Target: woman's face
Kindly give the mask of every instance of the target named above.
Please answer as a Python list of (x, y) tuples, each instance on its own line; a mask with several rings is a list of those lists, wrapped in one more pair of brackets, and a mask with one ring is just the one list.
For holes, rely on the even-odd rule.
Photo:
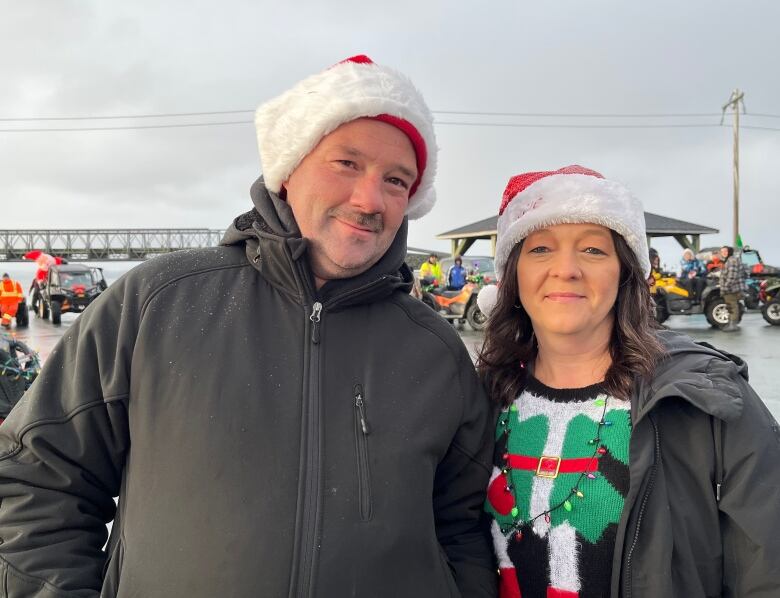
[(620, 265), (610, 229), (596, 224), (561, 224), (534, 232), (525, 239), (517, 263), (518, 291), (521, 303), (531, 320), (536, 334), (577, 335), (587, 338), (598, 332), (611, 333), (614, 319), (612, 313), (619, 287)]

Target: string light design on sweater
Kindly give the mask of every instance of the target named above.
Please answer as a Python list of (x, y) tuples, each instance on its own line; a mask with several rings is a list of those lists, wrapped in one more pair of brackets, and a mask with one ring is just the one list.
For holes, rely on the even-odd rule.
[[(512, 455), (507, 451), (502, 455), (504, 462), (502, 473), (507, 483), (503, 491), (512, 493), (514, 505), (510, 511), (513, 521), (512, 526), (503, 526), (500, 531), (505, 535), (513, 533), (517, 541), (521, 541), (523, 536), (520, 528), (526, 524), (532, 525), (537, 519), (544, 517), (546, 523), (550, 523), (550, 514), (562, 508), (568, 512), (573, 511), (575, 502), (574, 498), (582, 500), (586, 497), (582, 487), (584, 481), (596, 479), (598, 472), (596, 467), (598, 459), (608, 451), (602, 444), (601, 432), (603, 428), (613, 425), (611, 421), (606, 420), (606, 415), (608, 404), (608, 397), (603, 398), (599, 397), (592, 403), (603, 408), (597, 425), (595, 437), (586, 442), (595, 447), (592, 455), (584, 466), (577, 481), (565, 498), (549, 508), (526, 520), (520, 519), (517, 504), (519, 503), (511, 476), (513, 462), (523, 465), (523, 469), (528, 469), (526, 461), (537, 461), (536, 476), (554, 478), (561, 472), (562, 461), (560, 457), (521, 457)], [(511, 420), (511, 414), (517, 411), (517, 407), (514, 403), (507, 409), (503, 410), (499, 419), (499, 425), (505, 438), (505, 446), (509, 446), (509, 437), (512, 431)]]

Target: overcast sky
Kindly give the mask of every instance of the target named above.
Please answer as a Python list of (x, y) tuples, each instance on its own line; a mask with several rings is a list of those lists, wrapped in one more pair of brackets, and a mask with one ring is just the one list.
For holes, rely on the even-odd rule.
[[(358, 52), (407, 73), (422, 91), (439, 122), (436, 131), (441, 151), (435, 210), (410, 226), (409, 245), (447, 249), (434, 235), (495, 214), (508, 177), (521, 172), (581, 163), (629, 185), (649, 211), (721, 229), (721, 234), (702, 238), (705, 246), (729, 241), (732, 228), (732, 114), (727, 115), (725, 127), (597, 129), (581, 125), (718, 124), (721, 117), (597, 118), (452, 115), (442, 111), (548, 114), (718, 114), (735, 87), (745, 91), (744, 125), (780, 129), (780, 112), (780, 4), (777, 0), (730, 2), (702, 0), (640, 2), (591, 0), (448, 2), (414, 0), (372, 3), (342, 0), (182, 2), (91, 0), (0, 0), (0, 119), (124, 115), (250, 110), (304, 77)], [(0, 228), (133, 227), (226, 227), (235, 215), (249, 208), (248, 187), (260, 172), (251, 112), (207, 117), (54, 121), (0, 121)], [(741, 133), (741, 231), (744, 241), (760, 249), (766, 262), (780, 265), (780, 237), (778, 233), (780, 130), (743, 129)], [(250, 121), (244, 124), (184, 128), (53, 132), (3, 132), (14, 129), (93, 127), (209, 122)], [(664, 262), (675, 263), (679, 256), (677, 245), (659, 243)], [(576, 125), (540, 128), (480, 125), (473, 123)]]

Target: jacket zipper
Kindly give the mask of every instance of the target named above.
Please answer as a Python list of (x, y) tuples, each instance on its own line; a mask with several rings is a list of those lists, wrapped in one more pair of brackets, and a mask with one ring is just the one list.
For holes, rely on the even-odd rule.
[(369, 430), (366, 414), (364, 394), (362, 385), (358, 384), (354, 386), (355, 414), (355, 432), (359, 495), (359, 504), (361, 521), (370, 521), (372, 512), (370, 474), (368, 448), (368, 440)]
[[(320, 342), (320, 334), (323, 304), (315, 300), (308, 318), (311, 326), (311, 341), (313, 348), (309, 351), (310, 357), (308, 365), (308, 386), (303, 408), (308, 411), (305, 429), (306, 455), (300, 475), (305, 476), (301, 529), (301, 540), (295, 589), (291, 588), (291, 597), (293, 593), (301, 598), (308, 598), (312, 587), (318, 542), (318, 511), (320, 499), (320, 477), (321, 473), (320, 452), (320, 441), (319, 358), (318, 346)], [(336, 298), (328, 303), (328, 308), (348, 298), (359, 295), (386, 278), (385, 274), (375, 280)], [(305, 273), (300, 273), (306, 289), (311, 290), (305, 283), (306, 279)]]
[(321, 423), (319, 389), (319, 355), (320, 329), (323, 305), (317, 301), (313, 303), (308, 319), (311, 324), (311, 342), (314, 346), (309, 352), (310, 357), (309, 361), (307, 399), (304, 403), (304, 407), (308, 412), (306, 416), (306, 437), (305, 441), (306, 451), (304, 465), (301, 475), (305, 476), (304, 504), (303, 508), (300, 564), (297, 593), (299, 597), (306, 598), (310, 595), (312, 586), (318, 546), (318, 513), (320, 497), (320, 477), (321, 473), (320, 452), (320, 434), (319, 427)]
[(319, 325), (321, 318), (322, 309), (323, 305), (319, 302), (315, 302), (312, 308), (312, 312), (309, 317), (309, 318), (312, 323), (312, 334), (311, 339), (313, 344), (318, 345), (320, 340), (319, 333)]
[(658, 461), (660, 458), (660, 441), (657, 427), (652, 418), (648, 416), (649, 420), (653, 426), (655, 437), (655, 450), (654, 461), (647, 487), (642, 500), (634, 534), (634, 537), (626, 559), (624, 590), (625, 598), (630, 598), (632, 591), (631, 567), (633, 554), (638, 542), (640, 529), (646, 507), (648, 501), (654, 485)]

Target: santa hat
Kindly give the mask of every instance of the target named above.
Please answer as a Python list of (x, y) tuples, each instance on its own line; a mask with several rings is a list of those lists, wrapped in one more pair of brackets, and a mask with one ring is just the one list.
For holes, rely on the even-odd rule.
[[(511, 178), (504, 192), (498, 220), (495, 264), (497, 277), (502, 278), (508, 257), (514, 246), (534, 231), (553, 225), (573, 223), (595, 223), (606, 227), (620, 234), (635, 254), (645, 276), (649, 276), (650, 272), (643, 206), (623, 184), (607, 180), (598, 172), (580, 166), (574, 165), (554, 171), (524, 173)], [(497, 288), (492, 285), (483, 288), (478, 297), (478, 304), (484, 315), (489, 315), (497, 301)]]
[(429, 213), (435, 202), (433, 183), (436, 170), (437, 149), (433, 126), (433, 118), (420, 93), (406, 76), (389, 68), (375, 64), (369, 57), (362, 55), (349, 58), (318, 74), (308, 77), (281, 95), (257, 108), (255, 121), (265, 186), (272, 192), (279, 193), (283, 184), (307, 154), (313, 150), (322, 138), (343, 124), (359, 118), (373, 118), (397, 127), (406, 134), (415, 149), (418, 177), (410, 189), (410, 198), (406, 213), (411, 220)]

